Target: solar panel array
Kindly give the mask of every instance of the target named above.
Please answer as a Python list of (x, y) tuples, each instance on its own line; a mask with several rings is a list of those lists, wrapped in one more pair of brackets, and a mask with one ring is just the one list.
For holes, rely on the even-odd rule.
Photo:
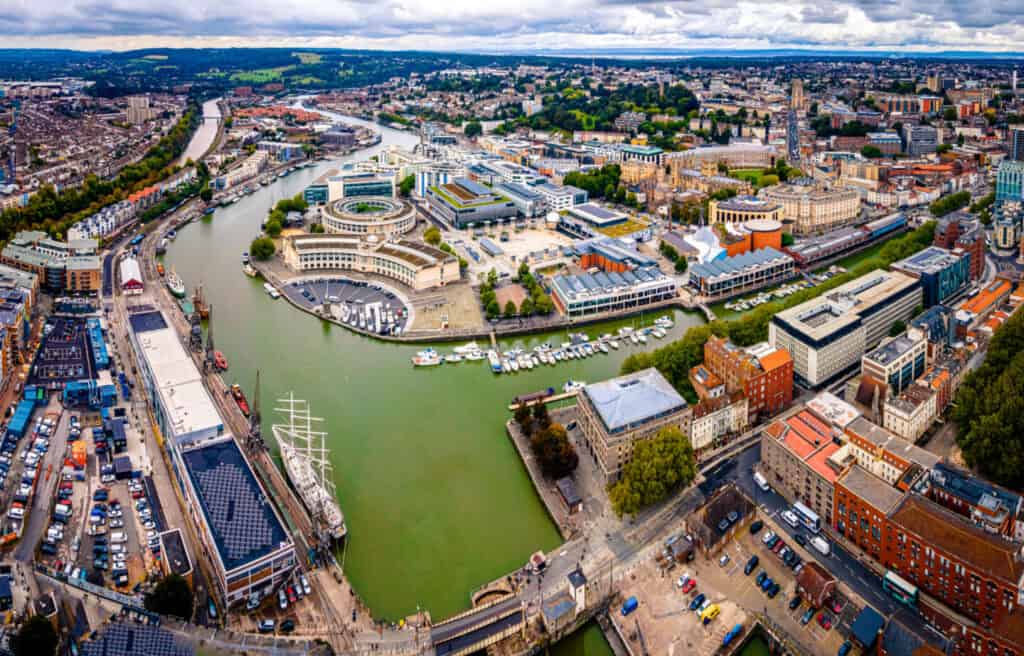
[(130, 624), (123, 622), (117, 622), (106, 627), (98, 639), (82, 643), (81, 650), (82, 656), (192, 656), (196, 652), (190, 645), (184, 644), (172, 633), (162, 628), (143, 624)]
[(151, 312), (142, 312), (130, 314), (129, 319), (132, 328), (135, 333), (140, 333), (164, 329), (167, 328), (167, 324), (162, 315), (159, 311), (155, 310)]
[(229, 439), (185, 452), (183, 455), (225, 568), (229, 571), (270, 553), (289, 540), (284, 529), (234, 441)]

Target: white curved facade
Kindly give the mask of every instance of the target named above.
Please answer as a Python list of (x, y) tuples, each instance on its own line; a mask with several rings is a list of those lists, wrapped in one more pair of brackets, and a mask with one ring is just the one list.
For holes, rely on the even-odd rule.
[(330, 203), (321, 209), (321, 219), (327, 233), (360, 236), (372, 235), (385, 239), (402, 235), (414, 229), (416, 224), (416, 210), (412, 205), (402, 200), (384, 197), (357, 197), (339, 200)]

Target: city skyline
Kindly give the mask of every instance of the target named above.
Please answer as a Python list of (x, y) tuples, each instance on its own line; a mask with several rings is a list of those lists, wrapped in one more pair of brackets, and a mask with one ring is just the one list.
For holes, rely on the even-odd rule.
[(582, 55), (627, 52), (684, 56), (687, 52), (806, 49), (824, 54), (833, 49), (875, 52), (926, 53), (941, 51), (1012, 53), (1024, 42), (1024, 21), (1009, 0), (988, 0), (961, 12), (952, 0), (938, 2), (866, 0), (813, 3), (691, 1), (626, 3), (619, 0), (574, 0), (556, 5), (535, 0), (477, 3), (461, 0), (444, 3), (413, 4), (407, 0), (373, 3), (343, 1), (297, 7), (285, 0), (252, 5), (246, 0), (165, 5), (143, 0), (123, 0), (102, 4), (90, 0), (58, 3), (51, 0), (21, 5), (5, 0), (0, 3), (0, 34), (9, 48), (65, 48), (85, 50), (127, 50), (155, 47), (304, 47), (516, 53), (564, 53)]

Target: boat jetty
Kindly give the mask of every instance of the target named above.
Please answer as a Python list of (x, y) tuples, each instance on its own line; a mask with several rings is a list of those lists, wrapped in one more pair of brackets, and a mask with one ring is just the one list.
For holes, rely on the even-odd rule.
[(613, 351), (633, 345), (647, 344), (650, 339), (664, 339), (674, 324), (672, 318), (666, 315), (657, 318), (652, 326), (636, 328), (623, 326), (615, 334), (607, 333), (593, 339), (582, 333), (569, 333), (569, 341), (556, 346), (546, 343), (535, 347), (530, 351), (520, 348), (502, 351), (493, 348), (485, 350), (475, 342), (456, 347), (449, 353), (443, 354), (432, 348), (421, 350), (412, 358), (412, 364), (417, 367), (432, 367), (444, 364), (454, 364), (466, 361), (486, 361), (493, 374), (506, 374), (533, 369), (545, 365), (552, 366), (562, 362), (609, 354)]

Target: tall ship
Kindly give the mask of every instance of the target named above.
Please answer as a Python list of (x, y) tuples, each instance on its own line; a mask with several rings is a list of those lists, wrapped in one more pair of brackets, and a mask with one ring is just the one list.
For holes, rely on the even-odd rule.
[(192, 301), (195, 312), (199, 314), (202, 319), (208, 319), (210, 314), (210, 310), (204, 296), (201, 282), (197, 287), (192, 297)]
[(166, 277), (165, 282), (170, 292), (177, 298), (185, 298), (186, 294), (186, 288), (184, 282), (173, 269)]
[(332, 469), (325, 444), (326, 432), (312, 430), (314, 423), (324, 421), (311, 415), (308, 402), (295, 398), (292, 392), (289, 397), (279, 400), (281, 407), (275, 408), (285, 419), (287, 423), (273, 425), (272, 430), (279, 446), (285, 471), (295, 489), (312, 516), (334, 540), (341, 540), (347, 533), (344, 517), (336, 498), (336, 492), (332, 477)]

